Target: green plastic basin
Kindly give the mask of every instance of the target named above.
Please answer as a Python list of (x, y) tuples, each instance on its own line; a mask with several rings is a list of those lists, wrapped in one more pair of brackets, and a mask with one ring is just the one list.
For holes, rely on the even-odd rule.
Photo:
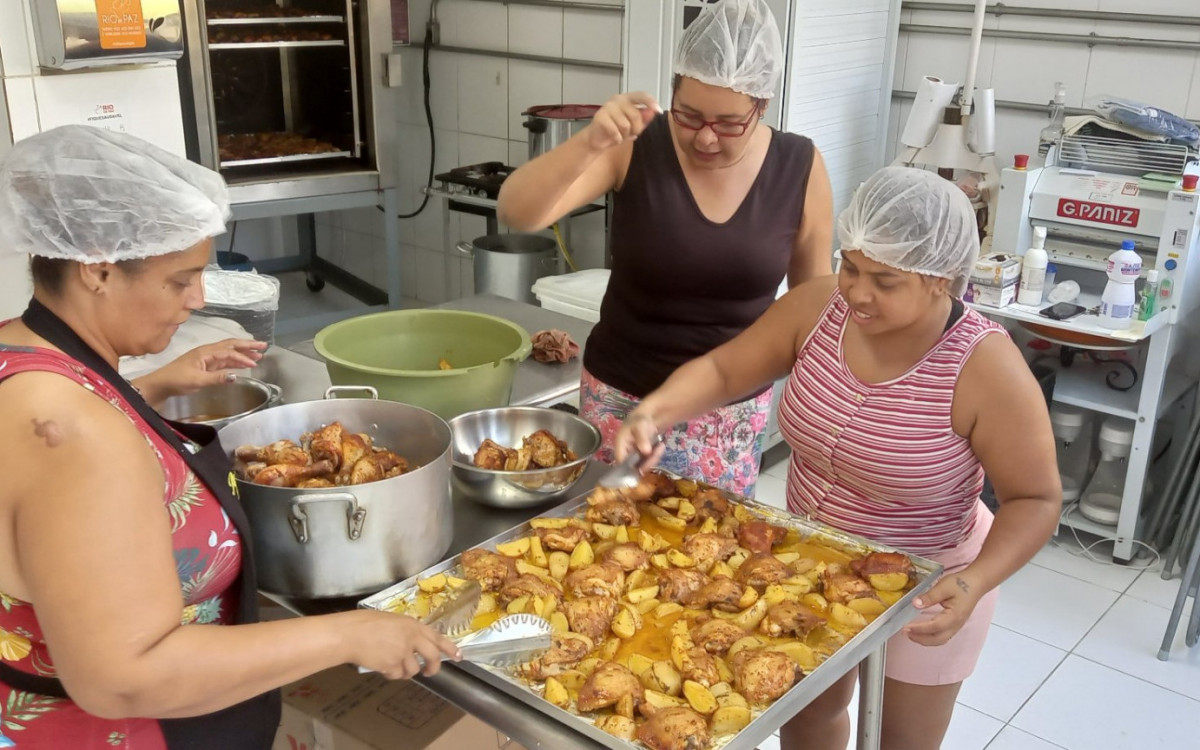
[[(530, 355), (531, 347), (529, 332), (509, 320), (484, 314), (452, 310), (420, 309), (382, 312), (348, 319), (323, 328), (314, 339), (315, 350), (325, 359), (332, 385), (362, 385), (376, 388), (381, 398), (423, 407), (447, 419), (469, 411), (509, 405), (513, 379), (518, 365)], [(439, 361), (450, 363), (452, 369), (439, 369)]]

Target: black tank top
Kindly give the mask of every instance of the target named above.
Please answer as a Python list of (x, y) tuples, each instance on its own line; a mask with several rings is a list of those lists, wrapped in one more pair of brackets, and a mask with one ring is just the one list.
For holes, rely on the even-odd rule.
[(657, 388), (680, 365), (730, 340), (757, 319), (771, 304), (788, 267), (802, 214), (813, 157), (813, 144), (807, 137), (773, 131), (767, 154), (756, 180), (734, 215), (722, 225), (706, 219), (695, 202), (674, 149), (666, 114), (656, 117), (636, 142), (624, 185), (615, 193), (610, 238), (612, 273), (600, 310), (600, 319), (589, 336), (584, 353), (585, 368), (604, 383), (640, 398)]

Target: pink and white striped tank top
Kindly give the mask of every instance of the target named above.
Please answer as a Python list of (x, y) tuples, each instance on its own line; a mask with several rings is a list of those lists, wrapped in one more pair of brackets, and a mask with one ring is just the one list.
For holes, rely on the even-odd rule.
[(984, 474), (968, 440), (954, 433), (951, 422), (951, 410), (958, 374), (976, 345), (987, 335), (1005, 330), (968, 308), (917, 365), (896, 379), (878, 384), (864, 383), (850, 371), (843, 356), (842, 341), (850, 310), (841, 294), (835, 291), (816, 327), (802, 347), (781, 399), (779, 417), (782, 434), (793, 450), (788, 471), (787, 498), (789, 511), (854, 534), (925, 557), (958, 546), (973, 530)]

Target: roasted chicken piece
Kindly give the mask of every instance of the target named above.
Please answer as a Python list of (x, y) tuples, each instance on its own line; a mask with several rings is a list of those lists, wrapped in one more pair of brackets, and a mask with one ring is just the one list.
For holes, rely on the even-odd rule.
[(760, 621), (759, 630), (766, 635), (773, 637), (792, 636), (802, 639), (806, 638), (813, 629), (825, 623), (826, 618), (803, 604), (791, 601), (783, 601), (768, 608), (765, 617)]
[(571, 552), (580, 542), (587, 538), (588, 533), (585, 528), (572, 524), (560, 529), (537, 528), (533, 530), (540, 539), (544, 549)]
[(827, 569), (821, 573), (822, 591), (825, 599), (832, 603), (835, 602), (845, 604), (855, 599), (864, 598), (878, 598), (874, 589), (869, 582), (851, 573), (845, 573), (835, 572)]
[(746, 648), (740, 651), (731, 659), (730, 666), (734, 674), (734, 683), (737, 690), (753, 705), (764, 705), (777, 699), (789, 690), (803, 675), (798, 666), (785, 652)]
[(358, 461), (372, 452), (371, 441), (368, 435), (360, 433), (344, 433), (342, 439), (342, 453), (340, 465), (335, 482), (340, 485), (350, 484), (351, 473)]
[(716, 663), (715, 657), (702, 647), (696, 646), (687, 650), (687, 657), (680, 672), (683, 679), (696, 682), (706, 687), (711, 687), (722, 680), (720, 671)]
[(594, 647), (594, 642), (588, 636), (572, 632), (553, 634), (551, 648), (539, 658), (520, 667), (521, 672), (528, 678), (536, 680), (543, 680), (547, 677), (558, 675), (579, 663)]
[(521, 596), (527, 596), (541, 598), (547, 596), (553, 596), (556, 600), (561, 601), (562, 593), (557, 587), (531, 574), (524, 574), (509, 580), (500, 588), (499, 597), (502, 602), (507, 603)]
[(613, 563), (619, 566), (626, 572), (631, 572), (639, 569), (643, 570), (650, 567), (649, 555), (637, 543), (629, 542), (616, 545), (606, 550), (603, 556), (604, 561)]
[(332, 466), (327, 460), (312, 465), (276, 464), (266, 466), (255, 474), (251, 479), (253, 483), (267, 486), (286, 487), (294, 487), (301, 481), (327, 474), (332, 471)]
[(706, 750), (710, 745), (712, 739), (707, 720), (701, 715), (690, 708), (682, 707), (672, 707), (655, 711), (637, 730), (637, 739), (652, 750)]
[(341, 423), (336, 421), (330, 424), (302, 437), (302, 443), (306, 443), (314, 461), (328, 460), (332, 463), (334, 472), (341, 468), (342, 444), (344, 429)]
[(591, 712), (614, 704), (626, 694), (633, 696), (633, 706), (636, 711), (644, 699), (644, 689), (638, 677), (625, 667), (612, 661), (599, 664), (586, 680), (580, 690), (576, 708), (581, 712)]
[(683, 543), (683, 550), (687, 555), (695, 560), (698, 568), (707, 569), (713, 562), (726, 560), (737, 551), (738, 543), (734, 538), (713, 533), (698, 533), (688, 536)]
[(619, 498), (608, 499), (589, 506), (586, 515), (587, 520), (604, 523), (616, 526), (627, 526), (634, 525), (641, 517), (635, 504), (631, 501)]
[(754, 587), (761, 595), (768, 584), (776, 583), (790, 576), (791, 572), (786, 565), (769, 553), (756, 554), (745, 560), (735, 573), (735, 579), (744, 585)]
[(850, 562), (850, 567), (853, 572), (866, 579), (873, 575), (901, 573), (911, 578), (916, 570), (908, 556), (900, 553), (874, 552), (861, 559), (857, 559)]
[(689, 595), (702, 588), (709, 580), (707, 576), (694, 569), (672, 569), (659, 571), (659, 598), (663, 601), (668, 601), (682, 604)]
[(331, 480), (323, 477), (314, 477), (298, 482), (294, 487), (302, 489), (310, 489), (321, 488), (323, 489), (332, 488), (336, 486)]
[(506, 459), (503, 468), (506, 471), (526, 471), (532, 467), (532, 452), (526, 446), (521, 448), (507, 451)]
[(562, 605), (562, 609), (567, 618), (571, 630), (587, 636), (595, 641), (600, 641), (607, 635), (612, 621), (619, 609), (618, 600), (605, 596), (589, 596), (568, 601)]
[(567, 447), (565, 443), (557, 439), (551, 432), (542, 429), (524, 438), (524, 446), (530, 450), (532, 462), (540, 467), (549, 468), (560, 465), (567, 462)]
[(346, 475), (346, 484), (357, 485), (380, 480), (384, 478), (384, 472), (374, 454), (366, 454), (356, 462)]
[(499, 445), (490, 439), (485, 439), (474, 455), (473, 462), (476, 467), (488, 470), (504, 470), (509, 449)]
[(567, 575), (564, 583), (567, 590), (577, 597), (594, 596), (607, 596), (615, 599), (620, 597), (625, 583), (625, 574), (621, 567), (613, 563), (605, 562), (586, 566)]
[(705, 609), (709, 607), (727, 612), (735, 612), (740, 610), (738, 603), (744, 592), (743, 585), (725, 576), (718, 576), (707, 582), (699, 589), (685, 596), (682, 603), (686, 606), (698, 609)]
[(247, 463), (260, 462), (269, 466), (282, 464), (298, 466), (305, 466), (311, 463), (309, 455), (301, 446), (290, 440), (278, 440), (266, 446), (258, 446), (248, 445), (239, 447), (235, 451), (235, 458)]
[(753, 520), (740, 524), (737, 533), (738, 542), (747, 549), (756, 554), (770, 553), (775, 545), (781, 543), (786, 537), (788, 530), (784, 527), (773, 525), (761, 520)]
[(658, 498), (671, 496), (676, 494), (675, 484), (669, 477), (653, 471), (649, 471), (642, 474), (638, 484), (632, 488), (622, 490), (621, 493), (626, 499), (637, 502), (653, 500)]
[(696, 510), (697, 517), (702, 520), (710, 518), (720, 521), (731, 513), (730, 503), (718, 489), (709, 488), (700, 490), (694, 495), (691, 501)]
[(717, 655), (724, 655), (733, 643), (749, 634), (748, 632), (730, 621), (714, 617), (706, 622), (693, 628), (690, 634), (694, 643), (709, 653)]
[(477, 548), (464, 551), (461, 556), (462, 563), (466, 577), (479, 582), (484, 591), (500, 591), (509, 580), (515, 576), (515, 562), (511, 559), (487, 550)]
[(388, 478), (405, 473), (409, 471), (409, 465), (407, 459), (390, 450), (378, 448), (375, 448), (375, 458), (384, 474)]

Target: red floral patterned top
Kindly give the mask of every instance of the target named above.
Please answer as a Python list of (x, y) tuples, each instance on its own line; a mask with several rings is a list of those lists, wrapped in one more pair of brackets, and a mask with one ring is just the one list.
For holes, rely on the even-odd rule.
[[(0, 346), (0, 380), (26, 370), (55, 372), (76, 382), (121, 411), (139, 429), (158, 458), (166, 479), (163, 494), (165, 530), (172, 535), (174, 555), (185, 606), (180, 614), (181, 623), (231, 624), (237, 605), (236, 581), (243, 561), (240, 536), (213, 494), (199, 481), (180, 456), (158, 436), (114, 388), (87, 367), (55, 350)], [(15, 690), (0, 681), (0, 748), (96, 750), (163, 750), (166, 746), (156, 719), (104, 719), (88, 714), (71, 701)], [(0, 592), (0, 660), (14, 668), (45, 677), (56, 677), (33, 606)]]

